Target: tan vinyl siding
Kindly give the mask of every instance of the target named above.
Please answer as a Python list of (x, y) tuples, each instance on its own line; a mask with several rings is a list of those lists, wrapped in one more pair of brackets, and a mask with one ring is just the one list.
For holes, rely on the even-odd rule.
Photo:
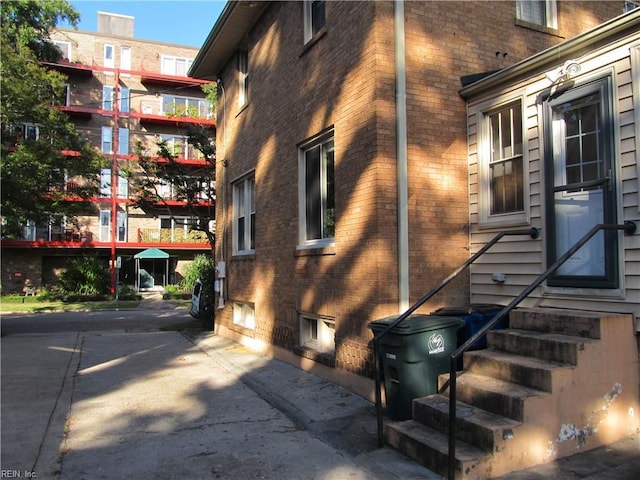
[[(470, 214), (470, 253), (475, 253), (500, 231), (525, 228), (532, 226), (540, 228), (540, 239), (533, 240), (526, 236), (505, 237), (471, 267), (471, 301), (477, 303), (508, 303), (531, 283), (546, 268), (545, 249), (547, 233), (544, 228), (545, 201), (543, 108), (538, 95), (550, 85), (542, 73), (509, 87), (508, 91), (496, 91), (469, 103), (467, 123), (468, 127)], [(525, 205), (528, 221), (526, 225), (487, 226), (481, 224), (482, 193), (481, 177), (481, 141), (483, 116), (492, 101), (509, 97), (520, 91), (524, 92), (523, 120), (525, 161)], [(640, 34), (630, 37), (576, 59), (582, 64), (582, 72), (576, 80), (577, 84), (609, 74), (612, 75), (616, 181), (619, 222), (634, 221), (640, 226), (640, 185), (638, 161), (640, 127), (638, 123), (640, 99), (640, 55), (636, 50), (632, 71), (631, 44), (640, 42)], [(624, 275), (619, 290), (561, 289), (537, 288), (522, 305), (634, 312), (640, 325), (640, 234), (625, 237), (620, 233), (621, 262)], [(492, 273), (504, 273), (508, 279), (502, 284), (492, 281)], [(552, 64), (549, 71), (558, 67)]]

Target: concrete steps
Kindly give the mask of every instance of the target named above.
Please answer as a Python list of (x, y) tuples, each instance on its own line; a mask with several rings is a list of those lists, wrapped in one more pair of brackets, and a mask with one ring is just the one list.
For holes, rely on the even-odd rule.
[[(631, 315), (624, 315), (551, 309), (517, 309), (510, 314), (510, 329), (490, 331), (487, 340), (488, 349), (465, 352), (462, 371), (458, 373), (456, 413), (456, 479), (489, 478), (551, 461), (587, 448), (593, 448), (624, 438), (638, 428), (638, 416), (629, 413), (638, 410), (638, 354)], [(389, 444), (428, 468), (446, 476), (448, 461), (448, 374), (439, 377), (439, 388), (442, 394), (413, 399), (413, 419), (403, 422), (388, 422), (385, 426), (385, 438)], [(605, 419), (613, 415), (620, 420), (617, 426), (610, 425)]]

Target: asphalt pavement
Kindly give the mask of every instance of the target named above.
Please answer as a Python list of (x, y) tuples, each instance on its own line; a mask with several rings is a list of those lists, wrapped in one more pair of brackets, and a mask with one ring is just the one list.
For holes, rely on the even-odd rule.
[[(52, 333), (15, 333), (1, 337), (2, 366), (2, 476), (15, 478), (98, 479), (144, 478), (165, 479), (442, 479), (388, 447), (377, 449), (377, 429), (374, 405), (335, 384), (282, 361), (255, 352), (210, 332), (198, 333), (114, 330)], [(636, 479), (640, 470), (640, 443), (637, 437), (545, 466), (503, 477), (510, 480), (539, 479)]]

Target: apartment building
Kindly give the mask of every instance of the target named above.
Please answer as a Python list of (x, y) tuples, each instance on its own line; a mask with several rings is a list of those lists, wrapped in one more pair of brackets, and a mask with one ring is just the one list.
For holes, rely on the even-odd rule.
[[(100, 195), (92, 200), (92, 213), (67, 222), (25, 225), (23, 239), (2, 240), (2, 292), (21, 291), (26, 281), (34, 288), (55, 284), (57, 274), (71, 257), (93, 253), (105, 258), (120, 275), (113, 280), (141, 290), (159, 288), (179, 281), (181, 268), (197, 254), (211, 252), (211, 246), (206, 233), (192, 228), (195, 218), (210, 218), (208, 229), (215, 232), (212, 176), (203, 181), (203, 174), (208, 175), (210, 165), (188, 141), (186, 127), (190, 125), (204, 126), (215, 137), (215, 118), (201, 86), (208, 82), (186, 77), (198, 48), (138, 39), (133, 36), (134, 17), (98, 12), (98, 32), (91, 32), (60, 28), (50, 36), (63, 53), (63, 60), (46, 66), (68, 76), (65, 102), (58, 107), (67, 113), (79, 132), (106, 157), (100, 173)], [(136, 145), (141, 144), (150, 158), (159, 161), (157, 144), (160, 139), (165, 141), (181, 167), (202, 185), (202, 195), (195, 210), (176, 197), (172, 184), (157, 184), (157, 202), (138, 209), (132, 204), (129, 180), (123, 171), (137, 172)], [(37, 135), (37, 125), (25, 126), (25, 135)]]

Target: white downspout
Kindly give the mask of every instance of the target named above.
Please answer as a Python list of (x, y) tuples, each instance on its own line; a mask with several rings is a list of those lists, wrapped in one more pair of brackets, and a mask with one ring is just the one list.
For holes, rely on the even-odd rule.
[(404, 0), (394, 0), (394, 25), (396, 72), (396, 122), (397, 144), (397, 177), (398, 199), (398, 282), (399, 312), (403, 312), (409, 308), (409, 244), (408, 221), (408, 164), (407, 141), (406, 73), (405, 54)]

